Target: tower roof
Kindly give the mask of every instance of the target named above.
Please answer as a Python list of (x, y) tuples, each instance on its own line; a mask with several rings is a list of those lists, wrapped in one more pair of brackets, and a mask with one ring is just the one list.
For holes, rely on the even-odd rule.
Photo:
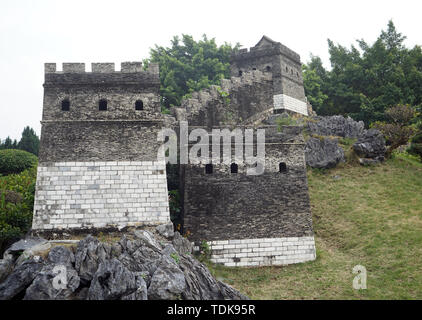
[(263, 35), (263, 36), (259, 42), (255, 45), (255, 47), (259, 47), (269, 45), (273, 45), (279, 43), (275, 41), (265, 35)]

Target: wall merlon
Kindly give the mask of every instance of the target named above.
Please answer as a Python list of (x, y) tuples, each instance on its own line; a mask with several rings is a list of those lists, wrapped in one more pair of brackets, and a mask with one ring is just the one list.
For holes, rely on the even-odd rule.
[(150, 63), (149, 67), (148, 68), (148, 72), (154, 74), (159, 75), (159, 65), (156, 63)]
[(91, 66), (92, 72), (95, 73), (110, 73), (115, 72), (115, 64), (113, 63), (92, 63)]
[(45, 73), (55, 73), (56, 71), (56, 63), (45, 63), (44, 65)]
[(128, 73), (138, 72), (142, 72), (142, 62), (122, 62), (121, 65), (121, 72)]
[(62, 68), (63, 66), (63, 73), (85, 73), (85, 63), (63, 63)]

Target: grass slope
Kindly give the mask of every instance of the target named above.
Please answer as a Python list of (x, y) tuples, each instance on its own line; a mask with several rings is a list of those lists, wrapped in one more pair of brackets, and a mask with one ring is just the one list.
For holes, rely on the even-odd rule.
[[(212, 273), (254, 299), (422, 299), (422, 165), (402, 156), (397, 156), (381, 165), (373, 167), (352, 166), (348, 165), (328, 171), (308, 170), (308, 178), (317, 250), (317, 260), (309, 263), (279, 267), (243, 268), (230, 268), (209, 264)], [(368, 274), (367, 283), (367, 290), (356, 290), (352, 288), (353, 277), (352, 268), (359, 264), (365, 266)], [(336, 175), (340, 176), (340, 180), (332, 179)]]

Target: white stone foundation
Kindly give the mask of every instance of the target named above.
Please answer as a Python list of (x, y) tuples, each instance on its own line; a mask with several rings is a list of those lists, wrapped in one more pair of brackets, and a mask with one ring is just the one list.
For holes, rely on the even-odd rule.
[(260, 266), (283, 265), (312, 261), (316, 259), (316, 254), (314, 237), (289, 237), (285, 238), (276, 238), (254, 239), (216, 241), (208, 242), (211, 252), (211, 261), (215, 263), (222, 264), (226, 266), (238, 267), (249, 266)]
[(274, 107), (275, 110), (280, 109), (284, 109), (298, 113), (308, 116), (308, 112), (307, 105), (306, 103), (300, 100), (294, 98), (283, 94), (273, 95)]
[(38, 170), (34, 208), (33, 229), (37, 230), (83, 228), (125, 227), (146, 224), (161, 224), (170, 221), (165, 162), (159, 161), (81, 162), (67, 162), (40, 164)]

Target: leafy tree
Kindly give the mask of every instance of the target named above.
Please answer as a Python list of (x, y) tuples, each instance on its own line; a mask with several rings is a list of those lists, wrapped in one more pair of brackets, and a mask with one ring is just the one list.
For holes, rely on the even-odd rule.
[(414, 130), (411, 125), (411, 121), (415, 116), (415, 110), (411, 107), (407, 105), (399, 105), (390, 108), (386, 110), (386, 115), (390, 118), (390, 122), (374, 122), (373, 127), (381, 131), (385, 138), (388, 146), (387, 151), (387, 158), (391, 155), (393, 151), (402, 145), (407, 144), (410, 138), (414, 133)]
[(417, 126), (417, 130), (418, 130), (414, 137), (412, 138), (410, 147), (409, 148), (407, 151), (411, 154), (418, 156), (422, 162), (422, 122), (419, 122)]
[(368, 126), (376, 121), (389, 122), (389, 117), (385, 111), (390, 107), (396, 105), (407, 105), (420, 106), (422, 102), (422, 51), (420, 46), (416, 46), (412, 49), (407, 49), (403, 42), (407, 38), (397, 31), (392, 21), (388, 22), (387, 30), (383, 30), (377, 40), (371, 45), (363, 40), (357, 40), (358, 47), (352, 45), (350, 49), (328, 40), (331, 70), (326, 70), (318, 57), (311, 56), (311, 60), (304, 68), (304, 87), (311, 104), (315, 104), (315, 110), (322, 115), (344, 114), (357, 120), (363, 120)]
[(163, 112), (174, 106), (179, 106), (183, 97), (191, 93), (208, 87), (213, 84), (219, 85), (222, 78), (228, 78), (230, 75), (230, 56), (233, 51), (238, 49), (241, 45), (237, 44), (234, 47), (230, 44), (226, 43), (218, 47), (214, 39), (208, 39), (204, 34), (202, 40), (196, 41), (189, 35), (182, 35), (181, 39), (177, 36), (173, 37), (170, 47), (155, 46), (150, 52), (150, 58), (143, 61), (146, 69), (151, 62), (159, 64), (160, 68), (161, 95)]
[(22, 150), (26, 151), (38, 156), (39, 147), (40, 141), (34, 130), (28, 126), (23, 129), (21, 140), (19, 141), (18, 148)]
[(6, 149), (4, 150), (0, 150), (0, 174), (2, 175), (17, 174), (27, 169), (32, 167), (36, 164), (38, 160), (36, 156), (28, 152), (22, 150), (10, 149)]
[(305, 93), (314, 109), (317, 113), (322, 115), (326, 113), (324, 109), (324, 104), (329, 97), (323, 92), (324, 84), (324, 75), (321, 75), (321, 73), (325, 74), (325, 70), (323, 68), (319, 71), (318, 67), (322, 67), (322, 63), (319, 57), (312, 57), (310, 65), (303, 65), (303, 78), (305, 89)]

